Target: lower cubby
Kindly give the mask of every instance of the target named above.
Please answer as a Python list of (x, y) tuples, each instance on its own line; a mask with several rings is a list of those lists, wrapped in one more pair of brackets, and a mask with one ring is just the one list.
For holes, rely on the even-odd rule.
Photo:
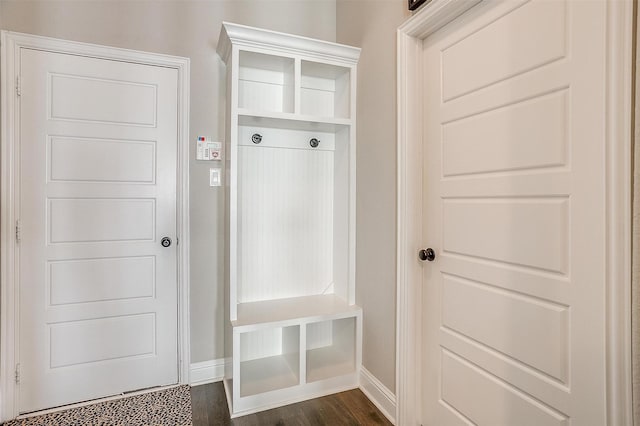
[(307, 324), (306, 365), (306, 382), (312, 382), (353, 373), (356, 369), (355, 359), (356, 355), (355, 340), (356, 342), (356, 317), (349, 317), (328, 321), (316, 322)]
[(268, 328), (240, 334), (240, 397), (258, 394), (294, 386), (300, 384), (300, 326), (295, 326)]
[(357, 388), (361, 359), (362, 311), (357, 306), (350, 305), (347, 310), (326, 315), (288, 319), (279, 322), (232, 325), (233, 335), (233, 352), (229, 373), (225, 379), (225, 387), (227, 391), (231, 416), (236, 417), (346, 390)]

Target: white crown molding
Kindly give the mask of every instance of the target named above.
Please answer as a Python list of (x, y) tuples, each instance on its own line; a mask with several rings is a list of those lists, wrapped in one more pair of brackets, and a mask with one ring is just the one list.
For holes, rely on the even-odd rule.
[(312, 56), (327, 61), (342, 63), (346, 65), (356, 65), (360, 55), (360, 48), (294, 35), (268, 30), (260, 29), (223, 21), (217, 49), (217, 53), (226, 63), (229, 57), (232, 45), (258, 49), (271, 49), (297, 56), (310, 56), (309, 52), (313, 52)]

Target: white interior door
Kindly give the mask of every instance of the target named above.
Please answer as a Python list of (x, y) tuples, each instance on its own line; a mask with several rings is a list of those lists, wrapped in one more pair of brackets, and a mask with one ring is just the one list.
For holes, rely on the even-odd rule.
[(476, 424), (490, 426), (605, 425), (605, 415), (605, 180), (605, 47), (606, 5), (604, 1), (533, 0), (483, 3), (425, 40), (423, 44), (424, 123), (423, 242), (435, 250), (436, 260), (423, 263), (423, 424), (435, 426)]
[[(19, 263), (19, 409), (20, 413), (177, 382), (176, 170), (177, 146), (177, 70), (172, 69), (22, 48), (20, 56), (21, 93), (20, 104), (19, 216), (20, 220)], [(174, 241), (168, 248), (160, 244), (164, 236)]]

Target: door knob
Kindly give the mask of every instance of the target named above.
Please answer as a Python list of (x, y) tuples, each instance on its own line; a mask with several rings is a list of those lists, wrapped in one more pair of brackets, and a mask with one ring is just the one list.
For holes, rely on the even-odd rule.
[(428, 249), (423, 249), (419, 250), (418, 255), (420, 260), (425, 261), (425, 260), (430, 261), (434, 261), (436, 256), (435, 251), (431, 248), (426, 248)]
[(168, 237), (163, 237), (161, 240), (161, 245), (166, 248), (170, 246), (172, 242), (172, 240)]

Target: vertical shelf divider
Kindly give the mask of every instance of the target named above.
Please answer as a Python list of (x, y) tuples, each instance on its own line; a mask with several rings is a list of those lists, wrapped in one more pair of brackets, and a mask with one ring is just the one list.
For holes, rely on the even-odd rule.
[(296, 56), (294, 66), (294, 88), (295, 86), (294, 95), (294, 114), (301, 114), (301, 94), (300, 96), (301, 90), (301, 59)]
[(307, 383), (307, 373), (306, 375), (307, 367), (307, 359), (306, 355), (307, 339), (307, 324), (302, 324), (300, 328), (300, 372), (301, 384), (304, 385)]

